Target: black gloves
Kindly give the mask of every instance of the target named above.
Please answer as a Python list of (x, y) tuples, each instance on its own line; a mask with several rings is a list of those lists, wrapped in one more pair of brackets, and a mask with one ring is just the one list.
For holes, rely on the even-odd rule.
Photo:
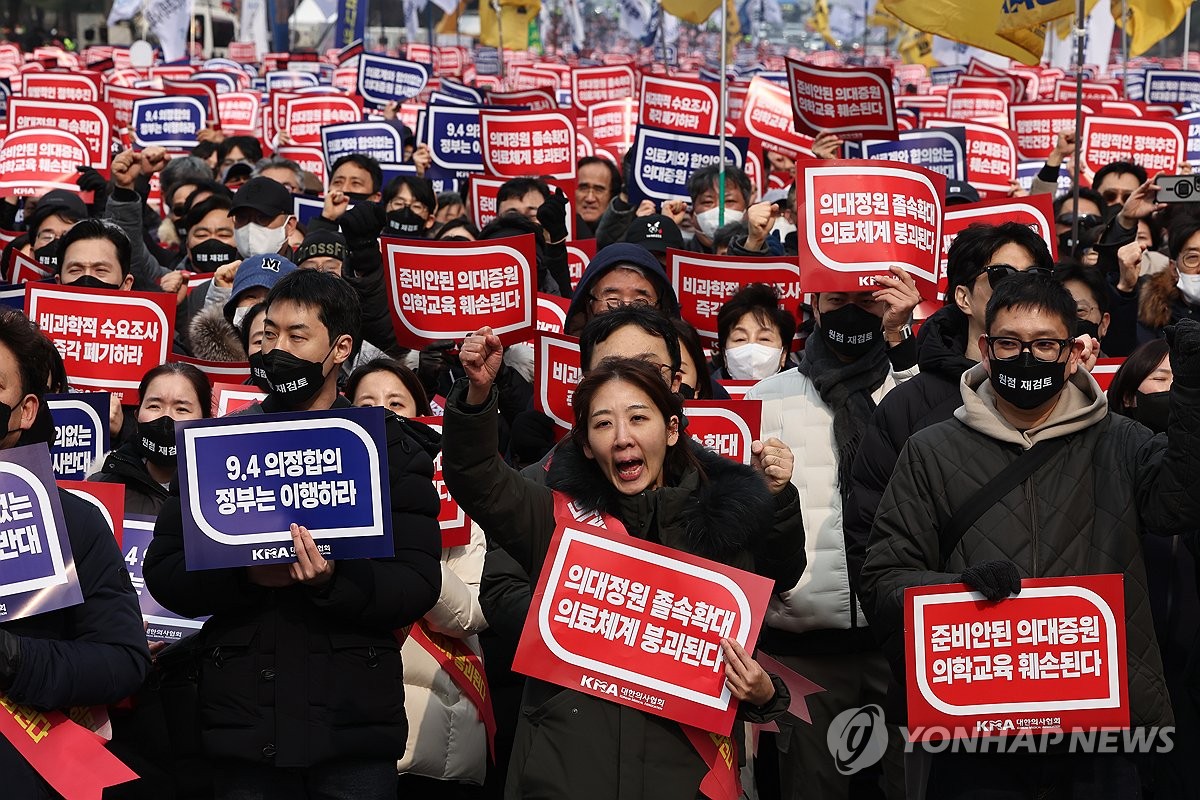
[(456, 359), (447, 352), (455, 347), (455, 342), (448, 340), (442, 340), (428, 346), (420, 351), (417, 371), (417, 375), (428, 398), (432, 398), (437, 394), (443, 373), (451, 369)]
[(568, 232), (566, 217), (567, 199), (561, 189), (556, 189), (554, 194), (544, 201), (537, 211), (537, 220), (548, 235), (550, 243), (559, 243), (567, 238)]
[(365, 240), (377, 240), (386, 222), (386, 215), (382, 204), (369, 201), (360, 201), (342, 215), (340, 222), (341, 228), (348, 242), (361, 242)]
[(87, 191), (96, 192), (102, 195), (106, 194), (108, 189), (108, 180), (103, 177), (98, 171), (91, 167), (85, 166), (77, 167), (78, 176), (76, 182), (82, 191)]
[(0, 691), (7, 691), (15, 681), (20, 664), (20, 638), (4, 630), (0, 629)]
[(1182, 319), (1177, 324), (1166, 326), (1164, 333), (1170, 347), (1170, 361), (1176, 379), (1188, 386), (1194, 386), (1200, 383), (1200, 322), (1190, 319)]
[(959, 581), (982, 594), (987, 600), (996, 601), (1021, 593), (1021, 577), (1017, 567), (1013, 562), (1005, 560), (996, 560), (970, 567), (959, 576)]

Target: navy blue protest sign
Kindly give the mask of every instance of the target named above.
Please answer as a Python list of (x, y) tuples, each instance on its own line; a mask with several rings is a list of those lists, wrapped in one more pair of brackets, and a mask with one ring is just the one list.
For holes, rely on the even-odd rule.
[(365, 154), (382, 163), (399, 163), (403, 161), (403, 140), (400, 132), (390, 124), (380, 121), (370, 121), (323, 126), (320, 131), (322, 146), (327, 163), (331, 165), (344, 155), (355, 153)]
[(948, 86), (955, 83), (959, 75), (965, 74), (967, 69), (965, 65), (953, 65), (949, 66), (934, 67), (929, 70), (929, 74), (931, 85), (936, 86)]
[(276, 70), (267, 73), (264, 86), (266, 91), (293, 91), (309, 87), (317, 87), (320, 83), (318, 76), (314, 73), (294, 70)]
[(446, 95), (465, 101), (472, 105), (482, 105), (484, 101), (483, 93), (479, 90), (448, 78), (441, 78), (441, 92)]
[(44, 445), (36, 444), (0, 452), (0, 622), (5, 622), (76, 605), (83, 602), (48, 451)]
[(230, 92), (234, 92), (239, 90), (238, 80), (232, 75), (226, 72), (213, 72), (198, 72), (194, 74), (191, 79), (193, 81), (211, 84), (218, 93)]
[[(689, 199), (688, 179), (695, 170), (720, 162), (720, 142), (718, 137), (657, 129), (646, 126), (638, 126), (635, 133), (634, 144), (633, 178), (629, 182), (629, 196), (635, 208), (643, 198), (659, 202), (670, 199)], [(748, 140), (743, 137), (727, 137), (725, 144), (725, 160), (741, 168), (745, 165)]]
[[(1045, 165), (1042, 161), (1024, 161), (1017, 164), (1015, 179), (1026, 192), (1031, 190), (1033, 180)], [(1065, 162), (1060, 168), (1055, 196), (1060, 195), (1070, 190), (1072, 186), (1070, 174)]]
[(122, 548), (127, 571), (138, 596), (140, 610), (146, 627), (146, 637), (151, 642), (174, 642), (199, 631), (207, 617), (194, 619), (183, 617), (161, 606), (146, 588), (143, 570), (146, 553), (153, 535), (155, 518), (126, 514), (123, 523)]
[[(459, 192), (473, 175), (470, 171), (449, 170), (433, 165), (426, 170), (425, 177), (436, 195), (445, 192)], [(385, 175), (388, 170), (385, 166)], [(411, 174), (415, 174), (415, 168)]]
[(448, 105), (430, 105), (426, 110), (424, 128), (434, 165), (452, 171), (481, 172), (484, 168), (480, 138), (480, 108)]
[(207, 123), (207, 111), (204, 102), (197, 96), (174, 96), (136, 99), (133, 105), (131, 127), (134, 143), (143, 148), (157, 145), (170, 148), (188, 148), (197, 146), (199, 132), (205, 128)]
[(0, 306), (22, 311), (24, 307), (24, 300), (25, 288), (23, 284), (5, 284), (0, 286)]
[[(324, 203), (323, 199), (297, 195), (293, 195), (293, 211), (300, 226), (307, 228), (308, 224), (322, 214), (324, 209)], [(347, 208), (353, 208), (352, 204)]]
[(57, 478), (67, 480), (84, 480), (93, 465), (97, 465), (110, 446), (109, 416), (110, 412), (110, 394), (105, 392), (45, 395), (44, 400), (49, 410), (55, 429), (55, 438), (50, 450), (53, 471)]
[(1145, 74), (1142, 100), (1149, 104), (1182, 104), (1200, 100), (1200, 72), (1187, 70), (1164, 70), (1148, 70)]
[[(382, 186), (387, 186), (396, 178), (402, 176), (417, 176), (416, 166), (411, 163), (404, 164), (394, 163), (381, 163), (380, 165), (383, 176)], [(435, 190), (435, 193), (442, 190)]]
[(387, 557), (393, 554), (387, 459), (384, 432), (384, 411), (379, 407), (232, 417), (178, 423), (176, 429), (180, 490), (184, 510), (185, 567), (190, 570), (294, 562), (290, 524), (306, 526), (323, 556), (332, 559)]
[(475, 60), (476, 74), (481, 75), (500, 75), (500, 63), (499, 52), (497, 48), (488, 46), (479, 46), (475, 52)]
[[(1177, 116), (1177, 121), (1184, 122), (1188, 125), (1187, 145), (1186, 149), (1187, 153), (1186, 157), (1188, 162), (1194, 165), (1200, 162), (1200, 112), (1194, 112)], [(2, 290), (0, 290), (0, 296), (2, 296)]]
[(898, 140), (892, 141), (871, 140), (862, 142), (862, 158), (889, 160), (923, 167), (955, 180), (965, 180), (965, 131), (960, 127), (953, 128), (921, 129), (900, 132)]
[(391, 101), (401, 102), (417, 96), (424, 90), (431, 76), (430, 70), (427, 64), (389, 57), (375, 53), (364, 53), (358, 57), (358, 92), (366, 102), (381, 106)]

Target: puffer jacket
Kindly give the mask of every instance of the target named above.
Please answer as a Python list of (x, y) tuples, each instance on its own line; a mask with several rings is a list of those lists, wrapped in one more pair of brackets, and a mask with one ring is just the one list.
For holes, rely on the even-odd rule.
[[(803, 539), (795, 494), (790, 488), (772, 498), (758, 474), (710, 452), (702, 462), (709, 479), (702, 487), (696, 471), (685, 474), (676, 484), (632, 497), (620, 495), (573, 443), (566, 441), (556, 449), (543, 486), (524, 478), (500, 461), (497, 445), (497, 392), (479, 410), (464, 407), (465, 381), (458, 382), (448, 396), (443, 435), (443, 466), (447, 488), (463, 507), (536, 581), (555, 530), (552, 490), (562, 491), (586, 508), (609, 512), (621, 520), (631, 535), (748, 570), (766, 553), (781, 561), (798, 552)], [(694, 800), (707, 768), (676, 722), (575, 691), (531, 680), (526, 689), (505, 794), (512, 800), (571, 797), (577, 800)], [(776, 696), (762, 709), (742, 704), (738, 717), (751, 722), (764, 722), (785, 712), (789, 697), (781, 681), (775, 677)]]
[(156, 517), (169, 496), (168, 490), (151, 477), (140, 454), (135, 442), (129, 442), (108, 455), (99, 471), (88, 477), (89, 481), (122, 484), (125, 490), (124, 513), (152, 517)]
[[(1126, 417), (1109, 413), (1103, 392), (1089, 373), (1079, 369), (1071, 378), (1049, 420), (1022, 433), (1001, 418), (982, 364), (965, 373), (961, 384), (964, 403), (951, 420), (927, 428), (909, 438), (881, 502), (871, 537), (862, 576), (865, 607), (901, 684), (904, 671), (903, 617), (905, 588), (957, 582), (965, 568), (995, 560), (1013, 561), (1023, 577), (1052, 577), (1113, 573), (1124, 573), (1128, 676), (1132, 725), (1172, 725), (1172, 714), (1154, 632), (1139, 534), (1171, 535), (1193, 529), (1200, 510), (1200, 361), (1186, 377), (1177, 365), (1168, 435), (1155, 437), (1150, 430)], [(1065, 437), (1068, 443), (1026, 481), (981, 514), (950, 553), (940, 553), (938, 531), (975, 492), (1036, 442)]]
[[(487, 754), (487, 734), (474, 705), (428, 652), (409, 637), (400, 649), (404, 665), (405, 710), (409, 725), (408, 741), (404, 756), (398, 763), (398, 771), (439, 779), (463, 781), (482, 785), (486, 776)], [(482, 655), (477, 635), (488, 626), (478, 599), (487, 541), (478, 525), (473, 523), (470, 542), (466, 545), (443, 549), (441, 562), (442, 584), (437, 604), (424, 616), (424, 624), (431, 630), (462, 641), (477, 655)]]
[[(842, 498), (837, 484), (838, 465), (833, 430), (833, 414), (809, 378), (794, 368), (762, 380), (748, 392), (745, 399), (762, 400), (761, 438), (777, 437), (790, 447), (796, 457), (792, 483), (798, 489), (806, 533), (807, 569), (794, 588), (773, 597), (767, 611), (762, 647), (773, 654), (791, 654), (797, 652), (852, 652), (875, 646), (858, 601), (850, 586), (843, 522)], [(877, 404), (886, 394), (916, 374), (917, 367), (904, 370), (892, 370), (871, 397)]]

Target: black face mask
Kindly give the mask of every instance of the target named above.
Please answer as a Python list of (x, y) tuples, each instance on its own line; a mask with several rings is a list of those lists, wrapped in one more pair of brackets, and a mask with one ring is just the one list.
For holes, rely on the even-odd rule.
[(108, 283), (92, 275), (84, 275), (77, 279), (63, 285), (72, 287), (83, 288), (111, 290), (115, 291), (120, 289), (120, 285)]
[(990, 360), (990, 382), (997, 395), (1019, 409), (1031, 410), (1046, 404), (1058, 394), (1066, 382), (1065, 362), (1039, 362), (1029, 352), (1023, 352), (1019, 357), (1008, 361)]
[(882, 319), (856, 304), (849, 303), (838, 309), (821, 314), (821, 327), (827, 343), (833, 351), (847, 358), (856, 359), (868, 353), (882, 339)]
[(214, 272), (220, 267), (239, 259), (240, 255), (236, 247), (228, 244), (218, 239), (209, 239), (192, 247), (189, 251), (189, 257), (193, 267), (200, 272)]
[(249, 356), (248, 360), (251, 369), (250, 380), (253, 385), (262, 391), (269, 393), (271, 390), (267, 377), (263, 354), (261, 350)]
[(289, 407), (297, 407), (311, 399), (322, 387), (326, 378), (323, 362), (314, 362), (301, 359), (277, 347), (269, 352), (260, 354), (264, 377), (268, 387), (267, 391), (277, 395)]
[(693, 400), (696, 396), (696, 389), (688, 384), (682, 383), (681, 382), (678, 393), (686, 400)]
[(138, 422), (138, 434), (137, 445), (143, 456), (149, 461), (157, 465), (167, 467), (175, 465), (177, 461), (174, 419), (166, 414), (148, 422)]
[(0, 435), (0, 439), (6, 437), (14, 431), (14, 429), (9, 428), (13, 412), (13, 408), (0, 401), (0, 418), (5, 426), (4, 430)]
[(366, 201), (371, 195), (367, 193), (349, 192), (344, 192), (350, 203), (357, 203)]
[(43, 266), (56, 269), (59, 263), (58, 256), (59, 242), (56, 240), (33, 251), (33, 256)]
[(389, 233), (402, 238), (422, 238), (425, 220), (417, 214), (410, 207), (399, 210), (388, 212), (386, 216)]
[(1156, 433), (1165, 433), (1167, 429), (1170, 406), (1170, 392), (1166, 391), (1151, 393), (1136, 391), (1137, 405), (1129, 410), (1130, 416)]
[(1098, 340), (1100, 339), (1099, 327), (1098, 323), (1085, 319), (1077, 319), (1076, 324), (1076, 336), (1089, 336)]

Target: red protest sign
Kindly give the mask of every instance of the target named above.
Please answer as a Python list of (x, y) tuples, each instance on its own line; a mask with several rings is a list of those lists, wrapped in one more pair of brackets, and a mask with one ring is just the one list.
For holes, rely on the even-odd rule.
[(303, 170), (316, 176), (323, 186), (328, 186), (328, 168), (323, 149), (319, 147), (289, 145), (278, 148), (275, 152), (275, 156), (293, 161)]
[(568, 265), (572, 292), (576, 288), (584, 271), (596, 253), (596, 239), (591, 239), (570, 241), (567, 245)]
[(212, 416), (217, 417), (223, 417), (249, 407), (254, 404), (261, 401), (266, 397), (266, 393), (251, 385), (227, 383), (215, 383), (212, 387)]
[(30, 128), (10, 132), (0, 145), (0, 196), (39, 196), (52, 189), (61, 189), (78, 193), (80, 189), (76, 181), (80, 177), (77, 167), (92, 165), (90, 149), (78, 136), (65, 131), (47, 128)]
[(50, 268), (38, 261), (22, 253), (19, 249), (14, 248), (9, 251), (10, 255), (8, 270), (11, 277), (11, 284), (22, 284), (35, 282), (51, 277), (54, 273)]
[(1011, 103), (1023, 99), (1024, 95), (1023, 83), (1017, 78), (1009, 75), (995, 76), (967, 75), (960, 75), (952, 88), (990, 88), (1000, 90)]
[(210, 384), (214, 386), (219, 383), (242, 383), (250, 377), (250, 366), (248, 362), (225, 362), (200, 359), (172, 352), (169, 358), (170, 362), (190, 364), (200, 370), (208, 379)]
[(564, 334), (566, 327), (566, 317), (569, 306), (569, 298), (539, 292), (536, 296), (537, 307), (535, 324), (537, 332), (545, 332), (559, 334)]
[(964, 129), (966, 142), (966, 165), (967, 181), (982, 193), (1007, 195), (1011, 188), (1010, 184), (1015, 176), (1017, 159), (1015, 142), (1010, 131), (996, 126), (979, 123), (950, 120), (926, 120), (926, 127), (933, 128), (959, 127)]
[(694, 326), (701, 336), (714, 343), (717, 339), (717, 315), (722, 305), (743, 286), (750, 283), (766, 283), (774, 285), (780, 293), (780, 306), (792, 312), (802, 298), (799, 261), (793, 259), (706, 255), (671, 248), (668, 252), (668, 271), (671, 284), (679, 301), (682, 318)]
[(787, 72), (795, 130), (813, 137), (825, 130), (844, 139), (869, 139), (890, 140), (898, 137), (890, 71), (886, 68), (854, 67), (823, 67), (787, 58)]
[(967, 204), (953, 206), (945, 210), (942, 233), (941, 268), (939, 272), (939, 298), (943, 296), (947, 287), (946, 264), (949, 249), (958, 234), (971, 225), (979, 223), (994, 225), (1013, 222), (1027, 226), (1046, 242), (1053, 259), (1057, 260), (1057, 238), (1053, 215), (1053, 195), (1040, 194), (1019, 198), (1002, 198)]
[(874, 290), (874, 277), (888, 274), (890, 265), (898, 265), (910, 272), (923, 298), (935, 296), (940, 258), (944, 177), (919, 167), (868, 160), (806, 161), (796, 164), (802, 183), (797, 193), (801, 275), (804, 292)]
[(560, 112), (526, 112), (480, 111), (482, 156), (485, 168), (494, 175), (509, 178), (521, 177), (533, 173), (543, 176), (570, 178), (575, 176), (576, 149), (574, 120)]
[[(470, 543), (472, 523), (463, 510), (450, 494), (446, 488), (442, 470), (442, 454), (440, 449), (434, 459), (434, 472), (432, 480), (441, 502), (439, 517), (442, 547), (446, 548), (466, 545)], [(415, 417), (416, 421), (424, 423), (440, 434), (442, 430), (442, 416), (433, 417)]]
[(218, 106), (222, 129), (227, 131), (244, 132), (252, 135), (256, 135), (261, 123), (260, 119), (261, 105), (261, 94), (256, 91), (221, 92), (218, 96)]
[(636, 97), (637, 76), (633, 68), (627, 65), (576, 68), (571, 70), (571, 97), (575, 108), (580, 111), (586, 111), (592, 104), (612, 100)]
[(36, 100), (14, 97), (8, 100), (8, 131), (13, 132), (29, 128), (52, 128), (75, 136), (84, 143), (90, 156), (89, 165), (99, 170), (107, 170), (109, 166), (113, 111), (112, 106), (106, 103), (81, 104)]
[(322, 126), (361, 122), (362, 118), (362, 99), (357, 96), (326, 95), (293, 97), (282, 105), (282, 116), (276, 120), (277, 129), (287, 131), (295, 145), (306, 146), (322, 146), (320, 131)]
[(896, 98), (897, 107), (901, 109), (914, 109), (922, 113), (931, 113), (939, 115), (945, 115), (947, 107), (947, 100), (945, 96), (928, 95), (924, 96), (907, 95)]
[(30, 73), (24, 77), (21, 94), (26, 98), (75, 103), (94, 103), (100, 101), (101, 74), (94, 72), (83, 71), (81, 72), (56, 72)]
[[(1014, 134), (1019, 160), (1028, 160), (1035, 161), (1045, 159), (1055, 145), (1058, 131), (1073, 130), (1075, 123), (1075, 105), (1071, 103), (1023, 103), (1011, 105), (1009, 109), (1009, 125)], [(1084, 106), (1085, 117), (1095, 113), (1091, 108)]]
[(94, 507), (99, 511), (109, 525), (119, 546), (122, 544), (125, 501), (125, 488), (123, 484), (96, 481), (56, 480), (56, 484), (59, 488), (70, 492)]
[(1186, 158), (1188, 129), (1187, 123), (1171, 120), (1117, 118), (1090, 115), (1084, 121), (1082, 137), (1079, 144), (1082, 168), (1092, 175), (1106, 164), (1116, 161), (1131, 161), (1141, 166), (1152, 174), (1173, 169)]
[(762, 401), (738, 399), (740, 400), (726, 400), (688, 401), (686, 405), (687, 426), (686, 433), (705, 448), (739, 463), (750, 465), (752, 457), (751, 443), (760, 437)]
[(1112, 383), (1116, 373), (1125, 361), (1124, 357), (1118, 358), (1103, 358), (1097, 359), (1096, 363), (1090, 371), (1103, 391), (1107, 392)]
[(1089, 575), (1023, 580), (1020, 594), (992, 603), (960, 584), (911, 588), (905, 591), (905, 631), (909, 739), (921, 741), (1090, 729), (1123, 729), (1129, 726), (1123, 575)]
[(570, 430), (574, 421), (572, 402), (573, 393), (582, 376), (579, 343), (575, 337), (550, 333), (539, 333), (535, 338), (535, 382), (534, 405), (535, 409), (549, 416), (556, 426), (558, 436)]
[(240, 63), (245, 63), (247, 64), (256, 63), (258, 59), (257, 50), (257, 43), (252, 42), (230, 42), (227, 51), (229, 58)]
[(531, 233), (521, 236), (476, 242), (421, 241), (384, 238), (382, 242), (390, 309), (398, 342), (403, 346), (420, 348), (432, 341), (460, 339), (487, 325), (506, 344), (527, 340), (534, 329), (537, 272), (535, 243)]
[(587, 123), (594, 148), (611, 152), (615, 158), (620, 159), (632, 144), (638, 110), (631, 99), (604, 102), (595, 104), (587, 110)]
[(710, 84), (699, 81), (648, 75), (642, 77), (640, 97), (638, 105), (638, 123), (666, 130), (717, 136), (720, 105), (716, 90)]
[(734, 400), (741, 400), (760, 381), (754, 380), (744, 380), (725, 379), (717, 381)]
[[(1116, 86), (1109, 84), (1084, 81), (1082, 85), (1082, 100), (1087, 101), (1100, 101), (1111, 100), (1115, 101), (1120, 99), (1120, 94)], [(1077, 93), (1077, 85), (1074, 79), (1060, 80), (1054, 81), (1053, 99), (1057, 102), (1074, 101)]]
[(552, 111), (558, 109), (558, 104), (553, 91), (545, 89), (535, 88), (522, 91), (510, 92), (488, 92), (487, 97), (488, 105), (522, 107), (532, 111)]
[(1003, 90), (992, 88), (950, 88), (947, 92), (947, 100), (946, 115), (955, 120), (969, 120), (981, 117), (1001, 117), (1007, 119), (1008, 113), (1009, 99)]
[(120, 128), (128, 128), (131, 124), (134, 103), (139, 99), (165, 97), (164, 93), (158, 90), (123, 87), (107, 83), (103, 86), (105, 101), (111, 104), (113, 109), (113, 120), (115, 125)]
[(796, 131), (790, 95), (787, 89), (757, 75), (751, 82), (737, 129), (739, 134), (758, 138), (767, 146), (793, 158), (810, 157), (813, 139)]
[(565, 524), (554, 534), (514, 659), (515, 671), (711, 732), (729, 734), (738, 705), (726, 686), (720, 639), (727, 636), (752, 649), (773, 587), (768, 579), (630, 536), (613, 522), (564, 501), (563, 517), (574, 516), (577, 522)]
[(26, 285), (25, 313), (55, 345), (62, 357), (73, 387), (85, 391), (109, 391), (118, 396), (124, 406), (138, 403), (137, 388), (144, 373), (151, 368), (167, 362), (172, 343), (175, 314), (175, 296), (164, 292), (132, 292), (78, 288), (42, 283)]

